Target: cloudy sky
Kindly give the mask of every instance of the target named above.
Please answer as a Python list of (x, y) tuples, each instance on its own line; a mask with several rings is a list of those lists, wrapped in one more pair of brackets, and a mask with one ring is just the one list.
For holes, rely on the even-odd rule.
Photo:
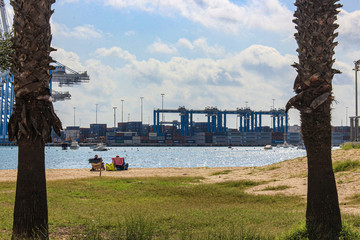
[[(247, 106), (255, 110), (269, 110), (274, 102), (275, 108), (284, 107), (288, 99), (294, 95), (292, 88), (296, 72), (290, 65), (297, 60), (296, 45), (293, 35), (295, 31), (293, 23), (294, 0), (97, 0), (57, 0), (53, 7), (55, 11), (51, 20), (53, 36), (52, 45), (58, 50), (52, 54), (54, 59), (77, 71), (87, 71), (91, 79), (89, 83), (69, 88), (53, 87), (59, 91), (70, 91), (73, 100), (53, 103), (65, 127), (74, 124), (74, 106), (76, 124), (86, 127), (95, 122), (96, 103), (98, 106), (98, 123), (106, 123), (112, 128), (114, 120), (113, 106), (117, 107), (116, 115), (117, 121), (121, 121), (121, 99), (124, 99), (123, 120), (140, 121), (141, 105), (140, 97), (144, 97), (143, 102), (144, 109), (143, 118), (145, 123), (152, 122), (153, 109), (161, 108), (162, 98), (160, 94), (164, 94), (164, 108), (177, 108), (181, 106), (191, 109), (203, 109), (208, 106), (231, 110)], [(338, 17), (339, 33), (335, 67), (343, 72), (333, 79), (335, 100), (333, 107), (333, 125), (342, 125), (349, 124), (345, 117), (355, 115), (354, 65), (352, 61), (360, 59), (360, 0), (341, 0), (343, 7)], [(290, 110), (290, 124), (299, 124), (299, 115), (296, 110)], [(176, 115), (167, 115), (166, 120), (178, 119)], [(235, 127), (235, 117), (230, 119), (229, 125)], [(196, 116), (195, 121), (202, 121), (204, 116)]]

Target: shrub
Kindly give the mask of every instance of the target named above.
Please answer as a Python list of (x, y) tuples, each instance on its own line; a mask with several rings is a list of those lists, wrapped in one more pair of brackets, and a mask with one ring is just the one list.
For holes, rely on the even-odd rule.
[(341, 149), (345, 150), (354, 149), (360, 149), (360, 143), (356, 142), (346, 142), (348, 143), (344, 143), (341, 147)]
[(264, 191), (271, 191), (284, 190), (292, 187), (288, 186), (289, 185), (279, 185), (277, 186), (269, 186), (261, 190)]
[(349, 160), (342, 161), (338, 161), (333, 163), (333, 169), (336, 174), (336, 172), (347, 171), (353, 169), (355, 169), (359, 167), (360, 165), (360, 161), (354, 160), (347, 159)]

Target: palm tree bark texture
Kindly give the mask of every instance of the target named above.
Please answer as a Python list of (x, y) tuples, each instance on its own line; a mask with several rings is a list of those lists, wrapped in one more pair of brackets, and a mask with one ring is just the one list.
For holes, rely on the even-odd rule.
[(334, 40), (338, 34), (334, 31), (339, 27), (335, 22), (337, 18), (338, 10), (342, 5), (337, 3), (339, 0), (296, 0), (295, 5), (297, 9), (294, 14), (295, 19), (293, 21), (296, 25), (297, 33), (295, 33), (295, 38), (298, 44), (298, 55), (299, 63), (292, 64), (298, 72), (294, 85), (294, 91), (298, 94), (290, 99), (286, 106), (286, 112), (293, 106), (300, 111), (301, 123), (301, 130), (308, 157), (308, 180), (306, 222), (309, 239), (337, 239), (342, 227), (336, 184), (332, 166), (331, 149), (331, 104), (333, 100), (332, 91), (332, 81), (334, 74), (341, 72), (332, 68), (334, 61), (334, 49), (337, 44)]
[(12, 239), (48, 239), (48, 215), (45, 170), (45, 156), (44, 151), (45, 143), (51, 141), (51, 134), (52, 128), (59, 136), (61, 127), (61, 122), (54, 111), (50, 95), (50, 89), (49, 85), (51, 77), (48, 72), (52, 69), (49, 63), (53, 62), (49, 52), (56, 50), (50, 47), (52, 37), (49, 20), (53, 12), (50, 7), (56, 0), (10, 0), (14, 10), (13, 30), (14, 34), (12, 39), (14, 52), (11, 71), (14, 76), (15, 107), (9, 122), (8, 132), (10, 141), (18, 140), (18, 170), (14, 211), (13, 232)]

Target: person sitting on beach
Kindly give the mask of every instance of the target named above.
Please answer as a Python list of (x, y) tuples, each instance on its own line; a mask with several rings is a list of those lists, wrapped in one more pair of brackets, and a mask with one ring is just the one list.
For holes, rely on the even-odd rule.
[(112, 158), (112, 162), (117, 170), (128, 170), (128, 163), (125, 162), (124, 157), (119, 157), (119, 155), (118, 155), (114, 158)]
[[(102, 158), (99, 158), (98, 155), (95, 155), (94, 158), (89, 159), (89, 163), (92, 163), (97, 164), (101, 162), (101, 168), (104, 168), (104, 164)], [(96, 170), (92, 167), (91, 171), (92, 171)]]

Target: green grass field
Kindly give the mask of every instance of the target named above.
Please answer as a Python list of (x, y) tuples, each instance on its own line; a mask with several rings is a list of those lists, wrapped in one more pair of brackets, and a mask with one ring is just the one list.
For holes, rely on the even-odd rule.
[[(156, 178), (122, 179), (98, 177), (98, 178), (48, 182), (49, 227), (51, 234), (51, 239), (174, 239), (302, 239), (290, 237), (289, 232), (300, 227), (305, 218), (305, 201), (297, 197), (273, 196), (258, 196), (245, 194), (244, 189), (258, 184), (256, 182), (244, 181), (230, 182), (215, 184), (199, 184), (199, 178)], [(0, 239), (7, 239), (11, 237), (12, 218), (15, 194), (15, 182), (1, 182), (0, 187)], [(360, 229), (360, 217), (343, 215), (343, 220), (352, 225), (352, 229)], [(295, 235), (301, 236), (295, 230)]]

